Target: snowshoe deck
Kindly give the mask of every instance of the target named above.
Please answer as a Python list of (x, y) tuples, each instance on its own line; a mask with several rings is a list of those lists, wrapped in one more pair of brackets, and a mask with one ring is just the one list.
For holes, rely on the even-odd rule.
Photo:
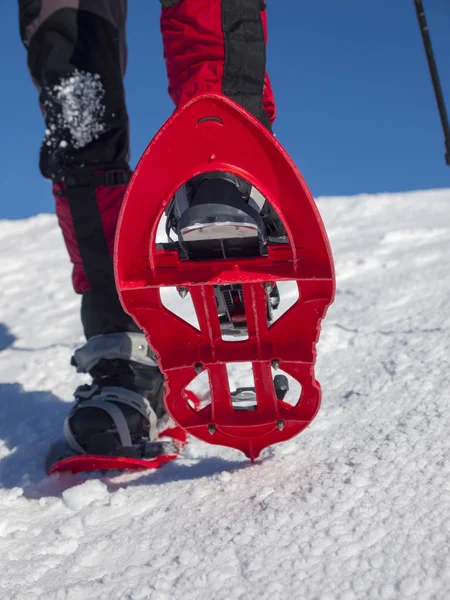
[[(123, 306), (145, 332), (165, 377), (165, 402), (171, 418), (189, 433), (207, 442), (237, 448), (254, 460), (266, 446), (294, 437), (311, 422), (319, 409), (321, 392), (314, 375), (314, 366), (321, 321), (333, 299), (335, 286), (332, 256), (325, 230), (312, 196), (293, 162), (271, 133), (236, 103), (221, 95), (205, 95), (193, 99), (171, 117), (154, 138), (141, 159), (130, 182), (119, 221), (115, 257), (116, 282)], [(266, 250), (254, 256), (222, 258), (204, 253), (201, 260), (192, 260), (173, 246), (162, 246), (156, 242), (157, 229), (166, 207), (183, 184), (199, 174), (214, 171), (230, 172), (247, 181), (268, 201), (283, 223), (288, 239), (280, 243), (266, 242)], [(216, 286), (240, 286), (244, 300), (245, 321), (248, 339), (230, 342), (222, 334), (215, 293)], [(255, 385), (256, 409), (240, 410), (233, 401), (226, 369), (229, 363), (251, 363)], [(295, 282), (299, 296), (294, 305), (272, 325), (267, 318), (268, 290), (281, 281)], [(181, 298), (190, 293), (199, 324), (197, 329), (164, 307), (159, 290), (167, 285), (179, 288)], [(272, 367), (279, 368), (301, 384), (301, 394), (296, 405), (287, 404), (277, 391), (271, 372)], [(189, 401), (185, 388), (203, 371), (207, 371), (211, 394), (210, 403), (197, 411)]]

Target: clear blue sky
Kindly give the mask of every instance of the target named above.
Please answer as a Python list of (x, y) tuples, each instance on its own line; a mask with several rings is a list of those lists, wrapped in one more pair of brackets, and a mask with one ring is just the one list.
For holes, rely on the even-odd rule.
[[(314, 195), (338, 195), (450, 187), (450, 167), (445, 166), (443, 139), (412, 0), (268, 0), (269, 32), (268, 67), (277, 100), (278, 114), (275, 129), (278, 138), (291, 154), (307, 181)], [(37, 94), (28, 76), (25, 50), (20, 42), (17, 23), (17, 1), (1, 1), (0, 14), (0, 111), (2, 194), (0, 218), (20, 218), (54, 209), (49, 184), (41, 178), (37, 166), (39, 146), (45, 127), (37, 105)], [(129, 0), (128, 40), (129, 64), (126, 80), (127, 99), (131, 122), (132, 162), (134, 166), (147, 143), (174, 108), (166, 92), (167, 84), (159, 28), (159, 0)], [(448, 0), (424, 0), (425, 7), (444, 90), (450, 110), (450, 6)]]

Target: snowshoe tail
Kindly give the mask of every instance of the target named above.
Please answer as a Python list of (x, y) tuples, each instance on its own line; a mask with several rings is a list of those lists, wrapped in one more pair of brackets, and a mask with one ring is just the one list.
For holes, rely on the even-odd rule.
[[(123, 306), (145, 332), (165, 377), (165, 402), (171, 418), (186, 431), (207, 442), (239, 449), (253, 460), (269, 445), (292, 438), (310, 423), (319, 409), (321, 392), (314, 375), (314, 366), (321, 321), (334, 297), (335, 284), (332, 256), (325, 230), (314, 201), (303, 179), (290, 158), (271, 133), (236, 103), (221, 95), (205, 95), (195, 98), (174, 113), (151, 142), (140, 161), (129, 185), (119, 222), (115, 257), (116, 281)], [(158, 244), (156, 237), (161, 218), (175, 196), (185, 184), (203, 173), (226, 172), (248, 182), (268, 203), (283, 225), (285, 237), (274, 239), (263, 225), (257, 211), (235, 209), (220, 199), (231, 190), (221, 191), (212, 209), (207, 196), (200, 206), (189, 207), (180, 220), (179, 239), (169, 244)], [(169, 286), (177, 288), (182, 298), (190, 294), (198, 320), (198, 328), (178, 317), (163, 304), (160, 289)], [(279, 301), (277, 285), (286, 281), (295, 282), (299, 299), (278, 319), (272, 322), (271, 311)], [(230, 389), (227, 366), (236, 363), (251, 363), (254, 382), (253, 392), (247, 388)], [(207, 372), (210, 389), (210, 402), (198, 409), (190, 400), (188, 387), (201, 372)], [(300, 382), (301, 394), (295, 404), (285, 402), (286, 380), (280, 377), (273, 379), (272, 368)], [(235, 332), (241, 327), (246, 335), (231, 342), (224, 333), (223, 315), (228, 314), (227, 326)], [(212, 216), (208, 224), (201, 221), (206, 211)]]

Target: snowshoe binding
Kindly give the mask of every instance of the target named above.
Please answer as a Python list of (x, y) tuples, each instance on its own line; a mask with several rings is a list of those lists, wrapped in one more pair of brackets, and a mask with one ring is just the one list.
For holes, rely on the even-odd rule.
[(81, 348), (75, 352), (71, 362), (79, 372), (88, 373), (92, 376), (93, 383), (79, 386), (75, 392), (75, 403), (64, 423), (65, 442), (56, 444), (48, 455), (47, 468), (49, 473), (68, 470), (73, 472), (131, 468), (153, 468), (177, 455), (187, 436), (180, 428), (164, 429), (160, 425), (169, 422), (163, 401), (163, 378), (143, 334), (126, 332), (93, 337)]

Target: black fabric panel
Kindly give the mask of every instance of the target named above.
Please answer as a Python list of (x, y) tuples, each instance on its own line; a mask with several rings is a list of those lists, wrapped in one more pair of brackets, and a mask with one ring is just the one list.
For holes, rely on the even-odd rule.
[(173, 6), (181, 1), (182, 0), (160, 0), (163, 7), (163, 8), (167, 8)]
[(91, 289), (100, 288), (114, 284), (114, 275), (112, 259), (108, 248), (94, 186), (79, 186), (72, 187), (66, 184), (63, 194), (68, 201), (78, 248), (85, 273), (90, 285)]
[(266, 63), (266, 48), (261, 17), (261, 0), (222, 0), (222, 24), (225, 46), (225, 59), (223, 83), (223, 93), (237, 102), (262, 122), (266, 127), (271, 128), (269, 119), (262, 106)]
[(90, 338), (97, 335), (112, 333), (117, 333), (125, 331), (136, 332), (141, 331), (130, 316), (124, 312), (119, 300), (116, 288), (106, 287), (102, 289), (91, 290), (82, 294), (81, 314), (81, 318), (86, 339)]
[(26, 41), (26, 28), (39, 16), (41, 9), (41, 0), (19, 0), (19, 24), (21, 37), (24, 44)]
[[(28, 50), (28, 63), (31, 74), (40, 89), (40, 101), (50, 136), (44, 139), (40, 156), (40, 168), (44, 177), (59, 180), (66, 170), (80, 167), (84, 165), (91, 166), (104, 163), (125, 162), (129, 161), (129, 128), (122, 76), (123, 57), (125, 52), (124, 41), (113, 24), (92, 12), (67, 8), (63, 8), (51, 14), (38, 28), (31, 38)], [(63, 106), (58, 97), (58, 86), (75, 74), (79, 78), (99, 75), (98, 86), (100, 90), (98, 119), (103, 128), (84, 143), (72, 135), (70, 128), (65, 125)]]

